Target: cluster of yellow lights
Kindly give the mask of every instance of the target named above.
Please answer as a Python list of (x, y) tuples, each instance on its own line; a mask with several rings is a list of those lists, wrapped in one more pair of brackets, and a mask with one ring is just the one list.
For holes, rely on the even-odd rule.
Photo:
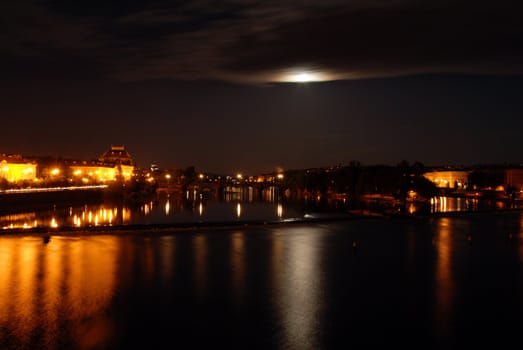
[[(69, 215), (72, 219), (72, 223), (74, 227), (108, 225), (112, 225), (115, 221), (118, 214), (118, 208), (111, 209), (101, 208), (95, 211), (87, 209), (86, 208), (79, 213), (74, 213), (71, 207)], [(11, 218), (10, 223), (1, 227), (4, 229), (17, 229), (21, 228), (26, 229), (35, 228), (39, 226), (38, 220), (14, 220), (17, 218)], [(131, 218), (131, 211), (126, 208), (122, 208), (122, 218), (123, 224), (129, 223)], [(59, 219), (52, 217), (48, 222), (48, 227), (53, 228), (59, 228), (64, 223), (60, 223)], [(34, 213), (32, 213), (33, 217)]]
[[(127, 208), (122, 208), (120, 216), (118, 216), (119, 212), (118, 208), (106, 209), (108, 208), (100, 208), (96, 210), (92, 210), (85, 207), (80, 210), (74, 210), (70, 207), (69, 214), (69, 218), (63, 219), (53, 216), (48, 219), (40, 219), (40, 223), (36, 218), (36, 213), (15, 214), (4, 216), (0, 216), (1, 228), (5, 230), (12, 229), (28, 229), (35, 228), (42, 225), (52, 228), (57, 228), (61, 226), (74, 227), (94, 226), (105, 225), (111, 225), (117, 222), (117, 218), (121, 219), (121, 224), (128, 224), (131, 219), (131, 211)], [(148, 216), (152, 208), (152, 203), (146, 210)]]
[(1, 169), (0, 178), (4, 178), (11, 182), (21, 181), (28, 180), (34, 180), (36, 175), (36, 165), (29, 163), (4, 163)]
[[(87, 183), (91, 181), (99, 181), (103, 182), (108, 181), (114, 181), (119, 172), (116, 168), (105, 166), (74, 166), (72, 168), (74, 177), (81, 178), (82, 182)], [(135, 167), (122, 165), (122, 169), (121, 174), (125, 180), (129, 180)]]
[[(109, 209), (105, 208), (101, 208), (95, 211), (85, 209), (79, 214), (70, 214), (73, 218), (73, 225), (77, 227), (85, 226), (86, 225), (90, 226), (107, 225), (112, 225), (116, 219), (118, 212), (118, 208)], [(122, 207), (122, 215), (123, 223), (129, 223), (131, 216), (130, 210)]]
[(142, 213), (145, 215), (149, 215), (152, 211), (154, 207), (154, 204), (151, 200), (151, 202), (144, 204), (141, 208)]
[(2, 228), (6, 230), (7, 229), (28, 229), (38, 227), (38, 223), (35, 213), (22, 213), (20, 214), (13, 214), (4, 216), (0, 216), (0, 222), (2, 222)]

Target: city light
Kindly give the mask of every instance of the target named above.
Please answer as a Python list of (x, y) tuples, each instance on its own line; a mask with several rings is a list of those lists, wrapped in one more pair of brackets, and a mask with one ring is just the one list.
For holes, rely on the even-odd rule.
[(30, 163), (19, 163), (17, 162), (13, 163), (9, 163), (2, 161), (3, 164), (1, 170), (0, 174), (0, 178), (4, 178), (10, 182), (13, 182), (29, 180), (34, 180), (36, 172), (36, 164)]
[(55, 228), (57, 228), (59, 226), (55, 218), (52, 218), (51, 222), (50, 223), (50, 227)]
[(165, 204), (165, 215), (168, 216), (170, 212), (170, 203), (168, 199)]
[(46, 192), (69, 191), (83, 190), (92, 189), (104, 189), (108, 187), (107, 185), (93, 185), (89, 186), (76, 186), (56, 187), (36, 188), (14, 189), (0, 190), (0, 193), (6, 193), (4, 194), (15, 193), (29, 193)]

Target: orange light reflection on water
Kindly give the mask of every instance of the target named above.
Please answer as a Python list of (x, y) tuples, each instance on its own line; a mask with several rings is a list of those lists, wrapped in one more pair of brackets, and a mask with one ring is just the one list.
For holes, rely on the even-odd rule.
[(198, 235), (193, 238), (194, 265), (195, 271), (194, 279), (194, 283), (195, 292), (200, 299), (204, 299), (207, 294), (207, 281), (208, 277), (207, 256), (208, 252), (207, 243), (207, 235)]
[(449, 325), (449, 321), (452, 317), (451, 312), (453, 307), (454, 289), (453, 277), (451, 270), (451, 264), (453, 249), (453, 245), (451, 221), (449, 218), (440, 218), (437, 224), (435, 240), (436, 260), (435, 286), (436, 300), (435, 310), (436, 314), (436, 323), (435, 328), (439, 335), (443, 337), (448, 336), (450, 332)]
[[(13, 343), (18, 348), (30, 348), (34, 346), (54, 349), (59, 325), (68, 324), (74, 337), (71, 346), (78, 349), (86, 349), (97, 348), (107, 343), (111, 332), (112, 322), (104, 312), (113, 298), (116, 281), (116, 259), (118, 255), (115, 237), (103, 236), (82, 239), (53, 236), (47, 245), (43, 244), (40, 237), (19, 238), (7, 237), (0, 238), (0, 265), (5, 272), (0, 274), (0, 326), (5, 332), (0, 333), (0, 344)], [(34, 334), (43, 334), (38, 344), (34, 344)]]
[(245, 234), (242, 232), (236, 232), (231, 235), (231, 249), (230, 260), (232, 276), (232, 289), (234, 293), (237, 300), (243, 300), (245, 292), (245, 279), (246, 269), (245, 262), (246, 258), (245, 245)]

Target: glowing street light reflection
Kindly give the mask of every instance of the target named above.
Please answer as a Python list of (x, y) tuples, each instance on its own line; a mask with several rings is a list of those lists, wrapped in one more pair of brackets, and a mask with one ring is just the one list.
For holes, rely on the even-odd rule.
[(57, 228), (59, 226), (55, 218), (53, 217), (50, 223), (50, 227), (55, 228)]

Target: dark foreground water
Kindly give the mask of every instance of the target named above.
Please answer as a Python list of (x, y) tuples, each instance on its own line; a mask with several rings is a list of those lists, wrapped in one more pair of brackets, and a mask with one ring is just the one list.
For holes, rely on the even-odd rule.
[(204, 348), (247, 349), (288, 349), (435, 348), (439, 349), (484, 347), (503, 348), (519, 346), (523, 327), (523, 218), (518, 214), (475, 214), (459, 218), (361, 220), (304, 225), (258, 226), (229, 230), (172, 233), (136, 232), (131, 234), (52, 236), (47, 244), (40, 236), (0, 235), (0, 349), (200, 349)]

